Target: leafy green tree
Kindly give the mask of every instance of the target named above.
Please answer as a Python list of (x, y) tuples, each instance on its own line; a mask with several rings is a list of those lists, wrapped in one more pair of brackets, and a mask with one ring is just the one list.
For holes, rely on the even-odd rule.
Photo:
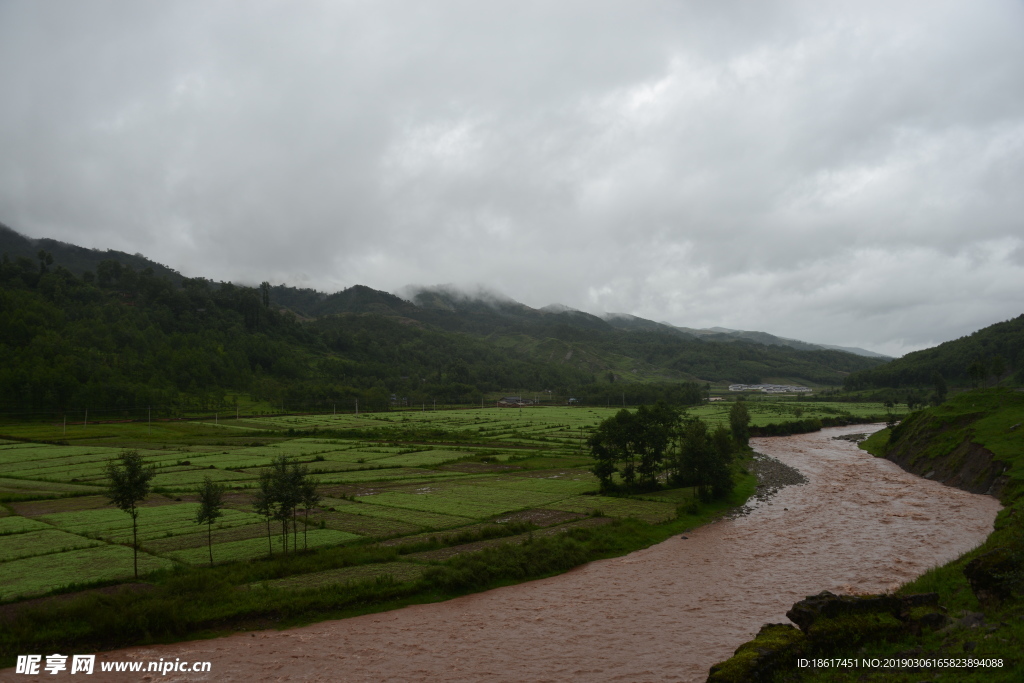
[(632, 443), (634, 428), (634, 417), (627, 409), (621, 409), (614, 415), (602, 421), (588, 440), (592, 456), (596, 461), (591, 471), (598, 477), (602, 491), (613, 487), (613, 477), (618, 470), (618, 463), (626, 462), (622, 475), (627, 486), (635, 482), (635, 465), (632, 458)]
[(314, 508), (321, 502), (322, 498), (319, 492), (319, 482), (317, 479), (308, 477), (304, 471), (300, 485), (301, 499), (305, 514), (304, 527), (304, 550), (308, 547), (307, 541), (308, 519), (310, 509)]
[(738, 399), (730, 409), (729, 418), (730, 429), (732, 437), (736, 444), (742, 447), (747, 447), (749, 440), (749, 430), (750, 416), (744, 401)]
[(212, 542), (212, 525), (216, 519), (222, 517), (223, 495), (225, 489), (223, 485), (213, 482), (210, 477), (206, 476), (202, 485), (196, 489), (198, 500), (200, 506), (195, 519), (195, 524), (208, 524), (208, 542), (210, 566), (213, 567)]
[(707, 425), (697, 417), (685, 422), (680, 433), (678, 473), (674, 483), (695, 486), (700, 501), (705, 502), (728, 495), (732, 490), (733, 484), (727, 460), (731, 455), (731, 445), (720, 436), (708, 432)]
[(947, 383), (941, 374), (935, 372), (932, 377), (932, 382), (934, 389), (933, 402), (936, 406), (946, 401), (948, 390)]
[(665, 456), (670, 444), (675, 437), (680, 420), (679, 411), (662, 402), (658, 402), (654, 407), (643, 405), (639, 407), (633, 417), (632, 438), (632, 446), (639, 457), (637, 472), (639, 476), (639, 482), (642, 487), (653, 488), (657, 487), (657, 475), (664, 470)]
[(267, 524), (268, 548), (268, 558), (273, 556), (271, 533), (271, 520), (276, 518), (276, 503), (274, 497), (274, 479), (272, 471), (265, 469), (260, 471), (258, 487), (254, 496), (253, 505), (255, 512), (264, 516)]
[(294, 470), (287, 456), (282, 454), (273, 459), (270, 467), (271, 479), (271, 494), (274, 505), (274, 518), (282, 524), (282, 541), (284, 552), (288, 551), (289, 523), (294, 523), (295, 510), (301, 501), (301, 491), (297, 485), (297, 478), (293, 475)]
[(993, 379), (995, 384), (997, 384), (1006, 372), (1006, 364), (1004, 358), (1001, 356), (994, 356), (989, 363), (989, 371)]
[(980, 360), (976, 360), (968, 366), (967, 371), (972, 383), (975, 387), (978, 386), (986, 375), (986, 370), (985, 363)]
[(138, 550), (137, 535), (138, 503), (144, 500), (150, 492), (150, 481), (154, 475), (156, 468), (144, 466), (142, 457), (137, 450), (123, 450), (116, 460), (109, 461), (106, 466), (108, 481), (106, 495), (114, 505), (131, 516), (133, 527), (133, 551), (134, 575), (138, 579), (138, 569), (137, 556)]

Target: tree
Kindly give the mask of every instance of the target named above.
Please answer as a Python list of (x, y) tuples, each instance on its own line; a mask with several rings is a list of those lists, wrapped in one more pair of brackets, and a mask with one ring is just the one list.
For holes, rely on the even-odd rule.
[(301, 500), (305, 514), (304, 539), (304, 550), (308, 547), (307, 541), (308, 517), (310, 509), (316, 507), (320, 502), (322, 498), (319, 492), (319, 480), (307, 477), (304, 470), (302, 480), (300, 485), (301, 493)]
[(254, 497), (253, 506), (255, 512), (264, 516), (267, 524), (268, 540), (268, 557), (272, 557), (273, 553), (272, 549), (271, 532), (271, 520), (276, 518), (276, 503), (274, 497), (274, 484), (273, 473), (269, 470), (265, 469), (260, 471), (258, 488)]
[(738, 400), (730, 409), (729, 418), (730, 428), (732, 437), (736, 444), (742, 447), (747, 447), (749, 439), (749, 429), (750, 417), (744, 401)]
[(945, 402), (948, 391), (947, 383), (941, 374), (935, 372), (932, 377), (932, 382), (934, 387), (933, 404), (938, 405)]
[(709, 434), (706, 424), (697, 417), (686, 421), (680, 432), (679, 451), (675, 481), (676, 485), (693, 485), (699, 498), (703, 503), (726, 496), (734, 489), (728, 463), (731, 457), (732, 445), (724, 429)]
[(155, 473), (155, 467), (144, 467), (142, 456), (136, 450), (123, 450), (116, 460), (109, 461), (105, 467), (109, 481), (106, 495), (114, 505), (131, 516), (133, 527), (133, 545), (134, 577), (138, 578), (137, 555), (138, 551), (137, 534), (138, 503), (145, 499), (150, 491), (150, 481)]
[(633, 416), (627, 409), (621, 409), (615, 415), (602, 421), (588, 440), (592, 456), (597, 460), (591, 471), (598, 477), (601, 489), (606, 490), (612, 487), (612, 477), (618, 471), (617, 463), (625, 462), (621, 475), (627, 486), (631, 486), (635, 480), (635, 459), (632, 449), (633, 434), (635, 425)]
[(1006, 373), (1006, 364), (1004, 358), (1001, 356), (994, 356), (989, 363), (989, 371), (994, 380), (994, 384), (998, 384), (1003, 375)]
[(679, 411), (660, 401), (654, 407), (640, 406), (635, 413), (632, 437), (632, 445), (639, 457), (639, 463), (637, 469), (641, 486), (652, 488), (657, 488), (657, 475), (663, 470), (666, 452), (676, 433), (680, 420)]
[(274, 518), (282, 523), (282, 540), (284, 552), (288, 551), (288, 528), (289, 522), (294, 522), (293, 518), (295, 510), (301, 499), (301, 494), (292, 473), (288, 457), (282, 454), (278, 456), (272, 461), (270, 469), (271, 489), (271, 498), (274, 504)]
[(206, 476), (202, 485), (196, 489), (198, 500), (200, 506), (195, 519), (196, 524), (206, 523), (208, 527), (208, 541), (210, 566), (213, 567), (212, 542), (212, 523), (223, 515), (222, 509), (224, 486), (213, 482), (210, 477)]
[(968, 366), (967, 371), (969, 376), (972, 381), (974, 386), (977, 387), (987, 374), (986, 364), (981, 360), (976, 360)]

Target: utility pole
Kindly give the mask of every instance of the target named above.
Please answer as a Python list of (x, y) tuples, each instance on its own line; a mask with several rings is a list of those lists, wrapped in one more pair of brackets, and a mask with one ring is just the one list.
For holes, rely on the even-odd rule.
[(355, 399), (355, 414), (357, 415), (359, 414), (358, 407), (358, 399)]
[(148, 433), (151, 434), (151, 406), (148, 406)]

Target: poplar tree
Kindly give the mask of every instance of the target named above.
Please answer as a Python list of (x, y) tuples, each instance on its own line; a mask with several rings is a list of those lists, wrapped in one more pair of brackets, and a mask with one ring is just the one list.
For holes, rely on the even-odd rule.
[(744, 401), (738, 400), (730, 410), (729, 417), (730, 429), (732, 437), (736, 444), (741, 447), (747, 447), (749, 439), (749, 429), (750, 417)]
[(133, 553), (134, 575), (138, 579), (137, 555), (138, 551), (137, 534), (138, 503), (145, 499), (150, 491), (150, 481), (155, 473), (155, 467), (144, 467), (142, 456), (136, 450), (123, 450), (116, 460), (107, 461), (106, 472), (109, 480), (106, 495), (114, 505), (131, 516), (133, 527)]
[(260, 470), (258, 488), (254, 497), (253, 506), (255, 512), (264, 516), (267, 524), (268, 548), (268, 557), (273, 557), (271, 529), (271, 520), (276, 518), (276, 504), (274, 496), (274, 483), (273, 474), (269, 469)]
[(222, 511), (224, 486), (213, 482), (210, 477), (206, 476), (202, 485), (196, 489), (199, 505), (195, 521), (198, 524), (206, 523), (208, 527), (208, 541), (210, 566), (213, 567), (212, 542), (212, 523), (223, 515)]

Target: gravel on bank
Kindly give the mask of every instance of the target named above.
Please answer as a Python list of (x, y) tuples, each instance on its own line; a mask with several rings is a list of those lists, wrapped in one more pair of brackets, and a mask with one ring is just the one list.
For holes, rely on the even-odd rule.
[[(776, 459), (760, 453), (755, 453), (750, 469), (758, 479), (758, 484), (752, 500), (761, 503), (765, 503), (782, 489), (788, 486), (805, 484), (808, 480), (799, 470), (787, 465)], [(729, 517), (739, 517), (750, 513), (754, 506), (746, 504), (737, 509), (736, 513)]]

